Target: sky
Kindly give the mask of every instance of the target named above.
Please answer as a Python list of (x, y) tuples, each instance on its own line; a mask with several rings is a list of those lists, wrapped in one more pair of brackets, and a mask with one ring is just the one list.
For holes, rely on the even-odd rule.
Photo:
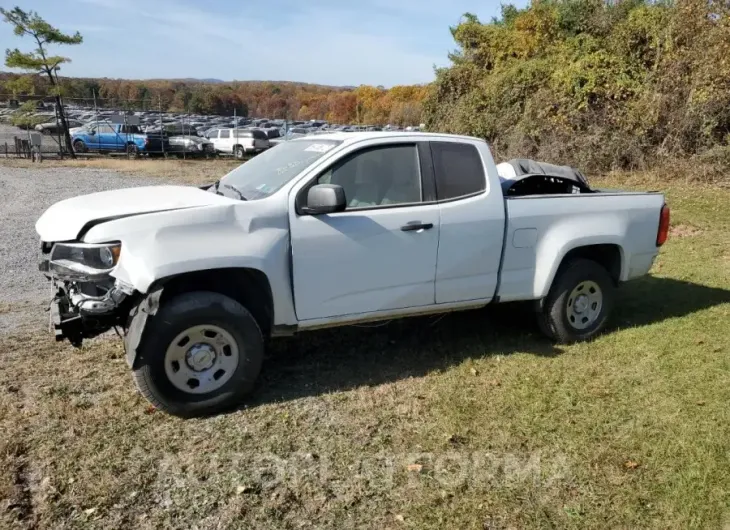
[[(35, 10), (50, 23), (66, 32), (80, 31), (84, 38), (83, 45), (54, 48), (53, 52), (73, 58), (71, 64), (64, 65), (60, 74), (70, 76), (140, 79), (161, 78), (213, 78), (225, 80), (269, 80), (306, 82), (331, 85), (392, 85), (426, 83), (434, 78), (434, 66), (448, 65), (448, 53), (456, 48), (448, 28), (458, 23), (464, 12), (474, 13), (485, 22), (500, 12), (500, 0), (15, 0), (1, 0), (0, 5)], [(31, 47), (31, 41), (14, 36), (8, 24), (0, 23), (0, 50), (17, 47), (24, 51)], [(512, 3), (522, 7), (528, 0), (518, 0)]]

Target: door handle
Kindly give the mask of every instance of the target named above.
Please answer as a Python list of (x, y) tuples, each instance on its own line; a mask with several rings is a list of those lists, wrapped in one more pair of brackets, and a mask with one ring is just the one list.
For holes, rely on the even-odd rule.
[(423, 223), (419, 221), (412, 221), (402, 226), (401, 230), (405, 232), (408, 231), (412, 231), (427, 230), (433, 228), (433, 223)]

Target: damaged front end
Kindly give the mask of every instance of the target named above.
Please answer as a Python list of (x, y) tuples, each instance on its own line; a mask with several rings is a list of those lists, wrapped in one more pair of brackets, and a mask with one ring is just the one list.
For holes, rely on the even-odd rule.
[(84, 338), (92, 338), (116, 326), (125, 326), (130, 310), (134, 303), (134, 289), (111, 276), (119, 258), (122, 246), (117, 242), (99, 244), (73, 243), (42, 243), (42, 255), (39, 269), (52, 281), (54, 294), (50, 309), (50, 324), (57, 341), (69, 340), (72, 345), (80, 347)]

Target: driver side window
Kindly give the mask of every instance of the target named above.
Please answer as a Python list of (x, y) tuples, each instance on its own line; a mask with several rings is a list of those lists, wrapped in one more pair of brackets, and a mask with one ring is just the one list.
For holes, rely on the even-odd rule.
[(319, 177), (317, 184), (336, 184), (343, 187), (347, 203), (347, 210), (390, 205), (418, 203), (422, 201), (421, 178), (417, 147), (413, 145), (392, 145), (367, 149), (357, 152), (338, 163)]

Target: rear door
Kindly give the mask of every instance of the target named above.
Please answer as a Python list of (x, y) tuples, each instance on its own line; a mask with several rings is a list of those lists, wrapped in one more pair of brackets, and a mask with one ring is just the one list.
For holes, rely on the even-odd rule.
[(100, 122), (97, 131), (96, 136), (98, 143), (99, 149), (104, 150), (117, 150), (117, 136), (118, 136), (114, 127), (108, 123), (104, 122)]
[(490, 299), (494, 296), (497, 286), (504, 234), (505, 213), (503, 197), (500, 189), (489, 189), (484, 157), (491, 159), (487, 146), (480, 143), (481, 150), (476, 144), (454, 141), (430, 142), (441, 222), (441, 230), (436, 273), (436, 303), (446, 303)]
[(439, 207), (433, 200), (432, 173), (422, 178), (421, 149), (414, 143), (407, 144), (397, 143), (362, 149), (350, 154), (319, 175), (297, 194), (298, 204), (305, 204), (306, 193), (310, 186), (319, 183), (338, 184), (344, 188), (348, 204), (347, 211), (319, 216), (290, 214), (294, 293), (297, 317), (301, 322), (432, 305), (435, 298), (434, 283), (439, 237)]

